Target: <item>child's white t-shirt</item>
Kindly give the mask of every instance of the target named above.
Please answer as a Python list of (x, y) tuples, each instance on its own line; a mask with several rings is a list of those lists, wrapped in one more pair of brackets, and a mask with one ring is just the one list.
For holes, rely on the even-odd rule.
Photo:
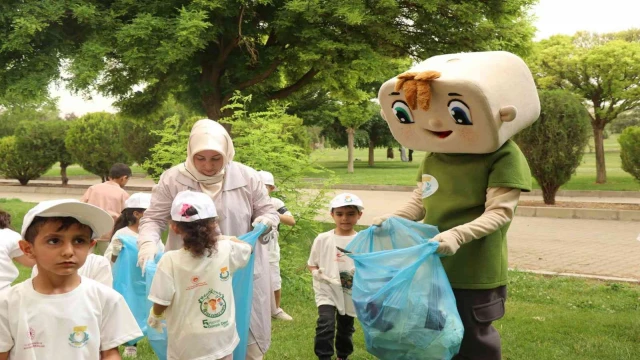
[(143, 335), (122, 296), (114, 290), (83, 276), (81, 282), (76, 289), (64, 294), (46, 295), (35, 292), (30, 278), (0, 294), (0, 352), (10, 351), (9, 358), (13, 360), (30, 359), (65, 359), (100, 360), (100, 351), (112, 349), (126, 342), (137, 338)]
[(352, 259), (337, 249), (336, 245), (344, 249), (356, 235), (346, 236), (342, 236), (336, 235), (333, 230), (318, 235), (314, 241), (308, 262), (308, 266), (315, 266), (321, 268), (325, 276), (340, 281), (341, 285), (332, 284), (313, 278), (313, 286), (315, 294), (316, 305), (330, 305), (335, 306), (338, 312), (342, 315), (356, 316), (351, 294), (355, 265)]
[(19, 247), (19, 241), (23, 238), (20, 234), (10, 229), (6, 228), (4, 229), (0, 229), (0, 290), (6, 287), (9, 287), (12, 282), (18, 277), (19, 272), (12, 260), (12, 259), (23, 255), (23, 253)]
[(221, 237), (217, 244), (217, 251), (210, 257), (193, 257), (189, 251), (182, 249), (168, 252), (160, 259), (150, 290), (149, 299), (154, 303), (167, 306), (166, 317), (168, 336), (168, 359), (220, 359), (232, 353), (239, 342), (235, 321), (235, 310), (232, 283), (232, 274), (238, 269), (243, 267), (248, 263), (251, 253), (251, 245), (232, 241), (227, 237)]
[[(113, 287), (113, 277), (110, 263), (105, 257), (90, 253), (87, 257), (83, 266), (78, 269), (78, 274), (103, 284), (109, 287)], [(34, 278), (38, 274), (37, 264), (32, 268), (31, 278)]]
[[(269, 239), (267, 246), (268, 250), (269, 262), (272, 263), (276, 263), (280, 261), (280, 249), (278, 241), (279, 231), (273, 230), (266, 235), (264, 240)], [(285, 203), (281, 200), (273, 197), (269, 199), (278, 213), (284, 215), (292, 216), (292, 213), (286, 208)]]
[[(110, 264), (114, 264), (111, 261), (113, 250), (113, 240), (121, 236), (131, 236), (137, 240), (139, 235), (139, 234), (132, 230), (127, 226), (121, 229), (120, 229), (114, 233), (108, 246), (103, 256), (109, 260)], [(163, 253), (165, 249), (164, 244), (160, 241), (157, 245), (157, 253)]]

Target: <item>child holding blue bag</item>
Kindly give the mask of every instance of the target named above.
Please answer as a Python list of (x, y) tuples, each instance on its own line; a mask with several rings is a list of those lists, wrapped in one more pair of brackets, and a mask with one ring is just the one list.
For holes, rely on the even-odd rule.
[(232, 278), (235, 271), (247, 265), (253, 248), (248, 244), (233, 237), (220, 235), (217, 223), (217, 212), (212, 199), (204, 193), (188, 191), (184, 191), (177, 194), (171, 206), (171, 229), (183, 237), (184, 245), (182, 249), (168, 252), (163, 256), (158, 264), (149, 295), (149, 299), (154, 303), (149, 313), (148, 326), (162, 332), (162, 321), (165, 317), (168, 336), (168, 359), (177, 359), (184, 360), (193, 359), (232, 360), (233, 352), (240, 340), (236, 327), (235, 305), (232, 284)]
[(318, 316), (314, 346), (314, 351), (319, 360), (331, 360), (334, 353), (334, 342), (338, 360), (346, 360), (353, 352), (352, 336), (355, 331), (354, 324), (356, 313), (352, 299), (352, 287), (355, 268), (354, 261), (336, 247), (345, 248), (358, 233), (353, 229), (362, 215), (363, 203), (356, 195), (344, 193), (335, 197), (330, 204), (331, 215), (337, 228), (318, 235), (313, 243), (307, 266), (312, 273), (315, 298), (318, 309)]
[[(128, 237), (137, 241), (139, 222), (143, 215), (145, 210), (150, 206), (151, 195), (146, 193), (135, 193), (126, 200), (125, 206), (120, 215), (116, 220), (112, 233), (111, 241), (106, 250), (104, 255), (113, 265), (117, 260), (123, 247), (123, 238)], [(123, 354), (126, 357), (135, 358), (137, 355), (137, 344), (126, 345)], [(143, 314), (136, 314), (139, 307), (131, 303), (132, 299), (124, 294), (122, 294), (137, 318), (146, 316), (146, 312)], [(161, 242), (158, 246), (158, 253), (164, 252), (164, 247)], [(128, 257), (129, 261), (136, 263), (136, 257)], [(119, 291), (120, 287), (117, 286), (114, 288)], [(129, 281), (121, 278), (120, 281)]]
[[(116, 260), (122, 248), (121, 236), (131, 236), (137, 240), (139, 223), (146, 209), (150, 206), (151, 200), (151, 194), (145, 193), (135, 193), (125, 201), (125, 206), (120, 215), (116, 220), (112, 233), (111, 241), (104, 254), (105, 257), (113, 264)], [(161, 241), (157, 245), (158, 253), (164, 252), (164, 245)]]

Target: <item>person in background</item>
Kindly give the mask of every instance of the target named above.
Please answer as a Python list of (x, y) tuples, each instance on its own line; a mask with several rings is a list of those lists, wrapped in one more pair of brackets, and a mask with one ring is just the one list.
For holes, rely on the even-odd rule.
[(236, 327), (235, 316), (236, 311), (232, 283), (233, 275), (236, 270), (247, 265), (253, 248), (248, 244), (234, 237), (220, 235), (217, 223), (217, 212), (212, 199), (202, 192), (182, 191), (176, 196), (172, 204), (170, 226), (174, 232), (181, 235), (183, 240), (183, 248), (168, 252), (159, 261), (148, 298), (153, 302), (147, 324), (161, 332), (165, 317), (168, 337), (168, 358), (184, 360), (197, 359), (215, 359), (232, 360), (233, 352), (240, 340)]
[[(232, 160), (235, 154), (232, 139), (222, 125), (212, 120), (204, 119), (198, 121), (193, 125), (188, 142), (186, 161), (163, 172), (157, 185), (153, 188), (151, 204), (140, 221), (138, 244), (138, 264), (142, 270), (147, 261), (153, 259), (157, 251), (157, 245), (170, 217), (171, 206), (174, 199), (179, 192), (186, 190), (198, 191), (207, 195), (213, 200), (218, 211), (218, 223), (221, 233), (230, 236), (240, 236), (252, 230), (252, 226), (262, 223), (269, 229), (275, 229), (279, 222), (278, 214), (269, 200), (259, 175), (256, 170)], [(271, 297), (268, 255), (268, 250), (263, 241), (258, 241), (254, 249), (254, 275), (250, 327), (246, 359), (251, 360), (261, 360), (269, 348), (271, 340)], [(182, 237), (170, 229), (166, 245), (166, 250), (177, 250), (183, 247)], [(240, 334), (241, 339), (246, 335)]]
[(24, 255), (19, 246), (19, 242), (23, 236), (11, 229), (11, 216), (7, 211), (0, 210), (0, 292), (9, 288), (12, 282), (19, 276), (19, 272), (12, 260), (16, 261), (20, 264), (27, 267), (33, 267), (36, 262)]
[[(266, 235), (269, 239), (268, 245), (269, 253), (269, 260), (271, 280), (271, 288), (274, 294), (272, 300), (271, 314), (272, 318), (284, 320), (294, 320), (291, 316), (282, 310), (281, 305), (281, 291), (282, 279), (280, 273), (280, 268), (279, 264), (280, 258), (280, 247), (278, 242), (279, 232), (279, 225), (278, 229), (273, 231)], [(279, 215), (280, 223), (290, 226), (295, 226), (295, 219), (290, 211), (286, 207), (283, 201), (277, 198), (271, 196), (272, 192), (277, 190), (275, 183), (274, 177), (271, 172), (263, 171), (259, 171), (259, 173), (268, 193), (271, 202)]]
[(334, 353), (334, 342), (338, 360), (346, 360), (353, 352), (353, 345), (352, 336), (355, 331), (354, 322), (356, 315), (351, 295), (355, 266), (354, 261), (336, 247), (344, 249), (357, 234), (354, 227), (362, 215), (363, 205), (362, 201), (355, 194), (343, 193), (334, 198), (330, 204), (331, 216), (336, 226), (334, 229), (318, 235), (313, 243), (308, 263), (308, 269), (312, 272), (315, 297), (316, 304), (318, 308), (318, 316), (314, 346), (315, 353), (319, 360), (331, 360)]
[[(117, 219), (124, 208), (126, 200), (129, 198), (129, 195), (124, 189), (132, 175), (131, 169), (126, 164), (120, 163), (116, 163), (111, 167), (108, 179), (106, 182), (94, 185), (88, 188), (82, 197), (81, 201), (98, 207), (105, 211), (112, 216), (113, 220)], [(110, 234), (101, 234), (97, 240), (96, 251), (100, 255), (104, 254), (105, 250), (109, 243), (110, 238)]]

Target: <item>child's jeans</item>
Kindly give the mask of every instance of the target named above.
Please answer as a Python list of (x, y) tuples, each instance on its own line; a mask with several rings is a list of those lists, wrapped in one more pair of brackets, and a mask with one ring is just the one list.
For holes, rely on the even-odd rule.
[(355, 331), (354, 324), (354, 317), (346, 315), (341, 315), (337, 312), (335, 307), (330, 305), (320, 305), (318, 308), (318, 316), (314, 348), (316, 356), (321, 360), (331, 360), (334, 353), (334, 338), (335, 340), (335, 350), (339, 358), (346, 358), (353, 353), (353, 348), (352, 335)]

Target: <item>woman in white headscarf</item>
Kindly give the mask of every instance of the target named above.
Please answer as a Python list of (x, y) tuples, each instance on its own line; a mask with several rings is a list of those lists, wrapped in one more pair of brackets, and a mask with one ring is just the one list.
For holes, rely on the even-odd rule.
[[(138, 243), (139, 251), (138, 263), (144, 270), (144, 264), (155, 256), (157, 243), (160, 242), (161, 233), (167, 227), (172, 202), (177, 193), (186, 190), (203, 192), (213, 199), (217, 209), (220, 229), (223, 235), (237, 236), (249, 232), (256, 223), (263, 223), (270, 227), (277, 226), (279, 218), (264, 190), (259, 174), (252, 168), (233, 161), (235, 153), (233, 143), (227, 131), (215, 121), (204, 119), (195, 123), (190, 134), (186, 161), (167, 170), (162, 174), (158, 184), (153, 188), (151, 203), (140, 222)], [(255, 248), (254, 283), (249, 341), (247, 352), (247, 360), (260, 360), (270, 346), (271, 334), (270, 299), (270, 284), (268, 254), (266, 246), (258, 242)], [(182, 248), (183, 244), (181, 237), (170, 230), (166, 246), (167, 251)]]

